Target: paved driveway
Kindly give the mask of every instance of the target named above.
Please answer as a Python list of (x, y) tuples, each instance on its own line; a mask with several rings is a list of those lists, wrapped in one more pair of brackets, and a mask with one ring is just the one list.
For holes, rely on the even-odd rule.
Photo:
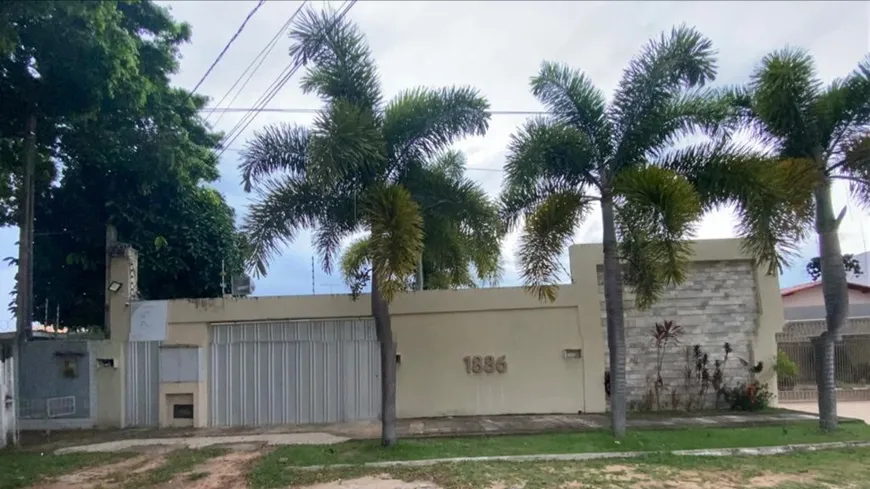
[[(842, 401), (837, 403), (837, 410), (839, 416), (859, 419), (863, 419), (865, 422), (870, 423), (870, 401)], [(780, 404), (783, 408), (796, 410), (814, 414), (818, 414), (818, 405), (815, 403), (786, 403)]]

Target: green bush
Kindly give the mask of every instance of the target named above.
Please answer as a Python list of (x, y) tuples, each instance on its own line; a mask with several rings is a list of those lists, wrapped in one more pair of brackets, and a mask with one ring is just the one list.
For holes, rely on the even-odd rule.
[(748, 384), (742, 383), (735, 387), (723, 390), (723, 396), (731, 410), (742, 411), (759, 411), (767, 408), (773, 395), (769, 390), (766, 384), (761, 384), (757, 381)]
[(780, 377), (787, 378), (792, 378), (797, 376), (798, 372), (798, 367), (796, 363), (790, 359), (788, 355), (783, 351), (779, 350), (777, 356), (775, 370)]

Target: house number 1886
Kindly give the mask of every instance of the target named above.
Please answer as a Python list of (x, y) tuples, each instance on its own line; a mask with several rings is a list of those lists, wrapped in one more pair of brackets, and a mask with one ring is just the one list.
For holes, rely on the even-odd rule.
[(467, 356), (463, 358), (467, 373), (472, 374), (477, 374), (482, 372), (487, 373), (505, 373), (507, 369), (506, 355), (502, 355), (497, 358), (488, 354), (487, 356)]

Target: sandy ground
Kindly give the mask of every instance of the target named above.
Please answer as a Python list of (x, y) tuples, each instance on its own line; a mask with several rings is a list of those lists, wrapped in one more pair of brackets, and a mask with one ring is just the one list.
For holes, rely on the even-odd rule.
[[(870, 401), (852, 401), (850, 402), (838, 402), (837, 407), (838, 415), (842, 417), (861, 419), (870, 424)], [(818, 404), (814, 402), (812, 403), (783, 403), (781, 407), (800, 411), (813, 414), (818, 414)]]

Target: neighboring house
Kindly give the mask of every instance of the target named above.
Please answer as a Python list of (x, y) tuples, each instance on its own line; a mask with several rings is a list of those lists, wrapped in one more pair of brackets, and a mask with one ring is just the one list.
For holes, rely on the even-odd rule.
[[(822, 292), (821, 281), (818, 281), (787, 288), (781, 290), (785, 319), (789, 321), (812, 320), (820, 320), (825, 318), (824, 298)], [(848, 285), (849, 297), (849, 318), (855, 318), (870, 317), (870, 286), (850, 281)]]

